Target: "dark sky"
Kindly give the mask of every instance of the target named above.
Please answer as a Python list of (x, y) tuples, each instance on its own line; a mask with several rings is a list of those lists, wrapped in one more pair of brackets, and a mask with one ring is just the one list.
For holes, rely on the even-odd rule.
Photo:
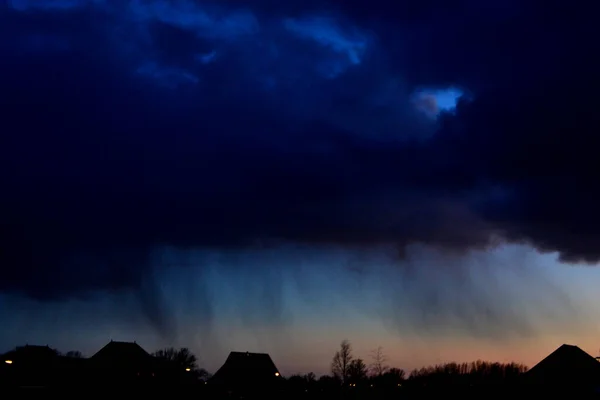
[[(201, 332), (222, 319), (214, 282), (229, 282), (234, 293), (223, 295), (245, 315), (242, 324), (284, 326), (298, 305), (283, 305), (292, 284), (302, 301), (324, 309), (333, 296), (350, 305), (343, 289), (326, 286), (338, 276), (352, 276), (381, 315), (384, 321), (402, 320), (416, 330), (445, 330), (451, 318), (472, 335), (487, 337), (506, 331), (532, 335), (529, 321), (506, 302), (508, 288), (482, 290), (478, 278), (496, 287), (498, 271), (516, 273), (526, 292), (539, 291), (563, 299), (575, 289), (559, 283), (546, 283), (546, 273), (531, 267), (522, 252), (549, 253), (554, 263), (595, 264), (600, 257), (599, 173), (600, 93), (597, 14), (591, 3), (547, 1), (371, 1), (196, 1), (8, 0), (0, 3), (0, 291), (7, 303), (5, 314), (36, 331), (35, 317), (50, 307), (62, 316), (73, 303), (85, 313), (110, 297), (131, 296), (140, 307), (119, 311), (118, 315), (141, 316), (164, 343), (175, 343), (191, 329)], [(196, 307), (182, 318), (172, 293), (190, 292)], [(503, 251), (512, 254), (509, 268), (501, 262), (473, 262)], [(373, 279), (386, 282), (386, 289), (369, 284)], [(0, 343), (14, 346), (9, 335)], [(309, 324), (325, 324), (315, 316)], [(567, 275), (578, 270), (564, 266)]]

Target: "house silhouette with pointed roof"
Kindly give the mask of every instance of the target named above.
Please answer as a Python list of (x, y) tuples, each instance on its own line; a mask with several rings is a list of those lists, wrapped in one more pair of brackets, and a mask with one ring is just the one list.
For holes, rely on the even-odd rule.
[(109, 386), (137, 385), (192, 384), (197, 382), (196, 375), (190, 371), (171, 361), (154, 357), (135, 342), (111, 341), (89, 358), (77, 358), (60, 355), (57, 351), (47, 346), (34, 346), (28, 345), (19, 347), (2, 355), (2, 363), (0, 367), (0, 384), (7, 384), (11, 386), (34, 386), (39, 387), (58, 386), (87, 385), (104, 387)]
[(259, 388), (265, 390), (276, 388), (278, 384), (282, 381), (282, 377), (269, 354), (263, 353), (237, 352), (231, 352), (223, 365), (213, 376), (209, 381), (210, 385), (228, 389), (228, 390), (253, 389)]
[(43, 346), (39, 345), (26, 345), (16, 347), (15, 349), (4, 354), (3, 358), (12, 360), (13, 362), (20, 363), (34, 363), (39, 365), (41, 363), (50, 363), (54, 361), (58, 358), (59, 354), (56, 350), (51, 348), (47, 345)]
[(578, 347), (573, 345), (564, 344), (557, 349), (524, 374), (524, 378), (526, 383), (539, 386), (544, 386), (551, 390), (559, 387), (564, 388), (584, 389), (595, 390), (600, 388), (600, 362), (595, 358)]
[(92, 380), (97, 381), (111, 382), (115, 384), (138, 383), (145, 383), (155, 377), (156, 371), (158, 369), (157, 360), (147, 352), (136, 342), (111, 341), (88, 359), (88, 367), (91, 373)]
[(51, 386), (68, 379), (73, 376), (78, 372), (82, 371), (81, 363), (74, 365), (78, 360), (72, 360), (66, 357), (60, 355), (58, 351), (48, 346), (34, 345), (20, 346), (2, 355), (2, 367), (0, 371), (2, 375), (0, 379), (13, 386), (22, 387), (46, 387)]
[(127, 342), (111, 341), (103, 347), (90, 358), (91, 362), (97, 365), (110, 365), (116, 367), (121, 367), (125, 366), (143, 364), (147, 363), (152, 359), (151, 355), (135, 342)]

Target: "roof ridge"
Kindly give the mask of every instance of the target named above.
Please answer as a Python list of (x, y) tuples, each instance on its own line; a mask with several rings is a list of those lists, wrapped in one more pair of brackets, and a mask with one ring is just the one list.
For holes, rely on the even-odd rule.
[(529, 376), (539, 371), (544, 369), (560, 360), (574, 360), (578, 363), (583, 363), (587, 366), (600, 370), (600, 365), (594, 357), (582, 349), (578, 346), (574, 345), (563, 344), (549, 354), (532, 367), (527, 373)]

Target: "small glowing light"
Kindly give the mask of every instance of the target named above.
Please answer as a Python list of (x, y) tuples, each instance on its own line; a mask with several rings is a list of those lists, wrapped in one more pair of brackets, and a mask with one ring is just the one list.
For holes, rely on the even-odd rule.
[(185, 368), (185, 371), (189, 372), (192, 370), (189, 368)]
[(279, 372), (277, 372), (276, 371), (275, 376), (280, 376)]
[(5, 360), (5, 363), (7, 364), (11, 364), (14, 362), (11, 360)]

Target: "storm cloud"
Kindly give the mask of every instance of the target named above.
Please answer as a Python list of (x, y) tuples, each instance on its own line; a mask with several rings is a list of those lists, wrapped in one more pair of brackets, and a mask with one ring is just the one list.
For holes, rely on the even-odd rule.
[[(0, 290), (21, 293), (37, 299), (62, 299), (102, 290), (136, 289), (145, 286), (154, 249), (169, 246), (183, 250), (205, 248), (232, 251), (276, 246), (285, 243), (356, 250), (390, 246), (402, 254), (409, 245), (422, 245), (460, 254), (505, 243), (528, 244), (540, 250), (558, 252), (563, 261), (596, 263), (600, 256), (600, 217), (595, 200), (599, 190), (597, 58), (591, 50), (599, 27), (589, 11), (567, 4), (510, 1), (495, 5), (473, 1), (378, 4), (371, 2), (259, 2), (127, 1), (12, 1), (0, 8), (0, 211), (0, 262), (3, 267)], [(414, 101), (415, 92), (433, 93), (459, 87), (464, 94), (451, 111), (424, 112)], [(567, 13), (573, 22), (560, 22)]]

